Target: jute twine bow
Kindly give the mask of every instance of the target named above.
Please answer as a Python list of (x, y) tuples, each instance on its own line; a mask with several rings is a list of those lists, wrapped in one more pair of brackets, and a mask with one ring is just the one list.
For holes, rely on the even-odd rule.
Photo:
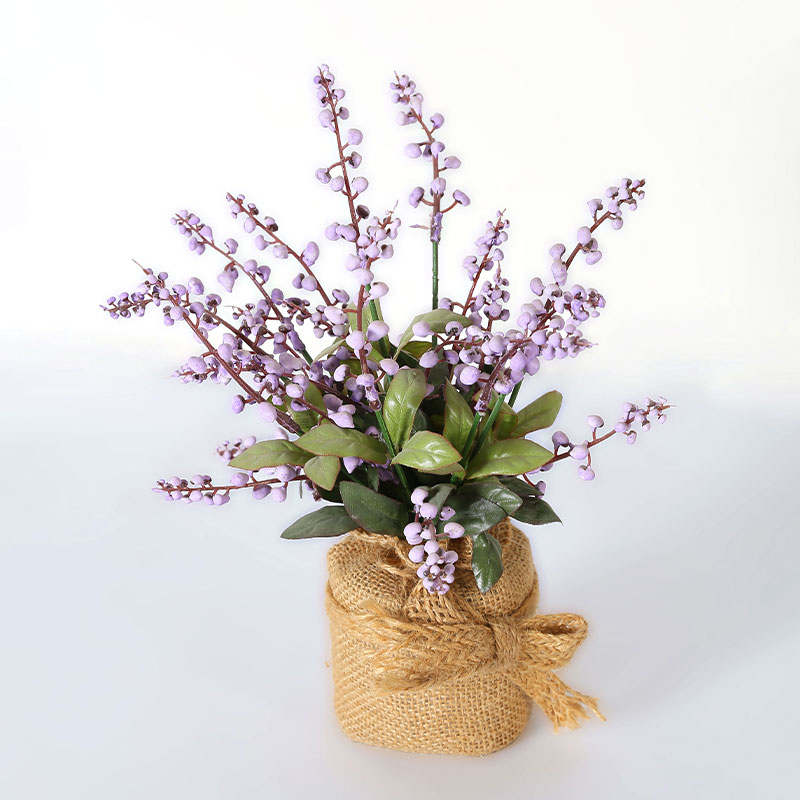
[[(422, 690), (455, 678), (499, 670), (527, 694), (547, 715), (557, 731), (562, 727), (575, 729), (581, 718), (589, 718), (588, 709), (601, 719), (596, 699), (574, 691), (555, 675), (553, 671), (566, 665), (587, 635), (588, 627), (583, 617), (570, 613), (526, 616), (534, 597), (529, 596), (513, 614), (497, 618), (485, 617), (471, 608), (466, 614), (432, 614), (433, 621), (422, 621), (391, 613), (372, 600), (364, 600), (358, 610), (350, 611), (340, 605), (327, 585), (327, 607), (329, 615), (368, 644), (367, 658), (378, 694)], [(386, 569), (416, 582), (405, 605), (430, 603), (433, 609), (454, 603), (453, 591), (442, 597), (429, 597), (416, 580), (402, 544), (391, 547), (401, 558), (401, 563), (387, 564)], [(449, 621), (454, 616), (460, 621)]]

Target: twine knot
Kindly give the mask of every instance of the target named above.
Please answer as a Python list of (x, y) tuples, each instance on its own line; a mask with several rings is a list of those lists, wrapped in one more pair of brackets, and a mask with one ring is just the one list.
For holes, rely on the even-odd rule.
[(516, 664), (518, 660), (521, 642), (517, 624), (513, 621), (501, 618), (488, 618), (486, 622), (494, 635), (496, 656), (496, 664), (498, 669), (506, 669)]

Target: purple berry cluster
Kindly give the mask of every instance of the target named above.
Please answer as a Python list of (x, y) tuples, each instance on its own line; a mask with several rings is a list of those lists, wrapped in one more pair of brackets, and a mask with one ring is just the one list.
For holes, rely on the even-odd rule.
[(409, 204), (415, 208), (422, 204), (430, 208), (430, 222), (428, 226), (431, 241), (438, 244), (441, 240), (443, 215), (459, 205), (469, 206), (470, 198), (460, 189), (453, 189), (450, 202), (444, 201), (447, 190), (446, 172), (456, 170), (462, 165), (458, 156), (444, 154), (446, 147), (438, 134), (445, 123), (443, 115), (437, 112), (432, 114), (426, 122), (423, 110), (424, 97), (417, 89), (416, 83), (407, 75), (397, 75), (390, 84), (392, 102), (401, 106), (396, 118), (399, 126), (417, 126), (420, 131), (419, 137), (405, 146), (405, 153), (409, 158), (429, 161), (431, 165), (431, 180), (427, 187), (415, 186), (409, 196)]
[(623, 406), (623, 416), (608, 433), (598, 436), (598, 430), (604, 427), (605, 423), (601, 416), (593, 414), (587, 417), (587, 423), (591, 432), (591, 439), (580, 442), (572, 442), (564, 431), (553, 432), (551, 439), (554, 447), (554, 457), (540, 471), (545, 471), (551, 468), (554, 463), (567, 457), (583, 463), (578, 468), (578, 474), (581, 479), (591, 482), (595, 477), (595, 472), (592, 466), (591, 448), (617, 434), (623, 434), (628, 444), (634, 444), (637, 439), (637, 432), (633, 426), (638, 424), (640, 431), (649, 431), (653, 417), (661, 425), (667, 420), (666, 410), (672, 407), (664, 397), (659, 396), (655, 400), (648, 398), (644, 406), (640, 407), (627, 401)]
[[(462, 537), (465, 531), (463, 526), (456, 522), (450, 521), (456, 512), (450, 507), (443, 505), (439, 508), (435, 503), (429, 502), (430, 491), (423, 487), (418, 487), (411, 493), (411, 501), (414, 505), (415, 520), (407, 525), (404, 530), (405, 538), (412, 546), (409, 552), (410, 561), (421, 565), (417, 568), (417, 574), (426, 590), (433, 594), (445, 594), (453, 583), (456, 563), (459, 555), (453, 550), (447, 549), (446, 544), (449, 540)], [(441, 534), (437, 533), (437, 521), (444, 522)]]

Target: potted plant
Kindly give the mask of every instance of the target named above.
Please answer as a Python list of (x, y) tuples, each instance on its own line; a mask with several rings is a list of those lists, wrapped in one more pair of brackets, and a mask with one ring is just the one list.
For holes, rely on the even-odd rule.
[[(595, 232), (602, 226), (616, 230), (644, 196), (644, 181), (625, 179), (588, 203), (589, 217), (571, 244), (551, 247), (551, 278), (530, 280), (531, 294), (512, 319), (502, 254), (510, 223), (503, 212), (490, 219), (463, 264), (467, 281), (454, 298), (439, 293), (439, 248), (446, 216), (471, 202), (463, 191), (447, 186), (461, 162), (442, 143), (443, 115), (423, 113), (423, 99), (410, 77), (395, 75), (391, 88), (399, 123), (413, 132), (405, 154), (427, 164), (428, 177), (410, 192), (410, 205), (425, 210), (424, 228), (431, 241), (431, 304), (394, 332), (382, 317), (389, 287), (383, 279), (401, 224), (394, 210), (374, 214), (363, 202), (369, 181), (360, 174), (362, 132), (349, 125), (344, 93), (325, 64), (314, 77), (320, 124), (332, 134), (333, 164), (317, 169), (318, 182), (343, 198), (343, 217), (325, 228), (325, 239), (341, 244), (346, 270), (339, 281), (320, 269), (318, 244), (285, 241), (276, 221), (242, 195), (227, 195), (231, 215), (244, 231), (244, 240), (218, 237), (196, 213), (181, 209), (171, 220), (196, 255), (217, 260), (219, 290), (209, 290), (198, 276), (179, 284), (147, 267), (136, 290), (109, 298), (104, 308), (113, 319), (161, 312), (165, 326), (188, 326), (196, 344), (195, 352), (174, 374), (187, 384), (211, 381), (233, 388), (233, 413), (257, 413), (272, 429), (271, 436), (226, 442), (218, 451), (234, 472), (220, 482), (205, 474), (159, 480), (155, 489), (169, 499), (221, 507), (237, 492), (282, 502), (293, 487), (305, 488), (319, 507), (287, 527), (282, 538), (346, 537), (329, 549), (327, 603), (331, 626), (336, 711), (343, 729), (355, 740), (406, 750), (483, 754), (507, 745), (522, 731), (534, 700), (558, 727), (574, 727), (589, 708), (599, 714), (595, 700), (570, 689), (555, 674), (586, 636), (586, 622), (575, 614), (534, 615), (539, 593), (528, 540), (509, 520), (538, 525), (560, 521), (545, 499), (544, 472), (570, 460), (583, 480), (592, 480), (594, 447), (614, 436), (632, 442), (670, 407), (664, 398), (624, 406), (621, 418), (608, 428), (597, 414), (588, 417), (589, 433), (575, 439), (558, 430), (545, 440), (540, 432), (553, 426), (561, 404), (561, 393), (551, 389), (523, 408), (515, 405), (524, 380), (549, 381), (550, 362), (578, 355), (591, 346), (582, 327), (605, 308), (602, 294), (571, 281), (570, 269), (579, 258), (591, 267), (602, 259)], [(218, 291), (240, 295), (246, 287), (250, 297), (228, 306)], [(279, 289), (273, 277), (288, 278), (292, 289)]]

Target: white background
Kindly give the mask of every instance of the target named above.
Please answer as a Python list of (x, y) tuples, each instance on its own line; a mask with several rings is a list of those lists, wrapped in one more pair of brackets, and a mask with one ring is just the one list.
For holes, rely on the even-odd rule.
[[(0, 231), (4, 286), (0, 319), (3, 519), (0, 558), (0, 794), (9, 800), (339, 797), (745, 798), (794, 796), (797, 731), (798, 608), (797, 565), (798, 216), (800, 212), (798, 7), (795, 3), (633, 2), (370, 4), (235, 2), (138, 2), (130, 3), (33, 3), (6, 8), (0, 39)], [(333, 160), (331, 136), (318, 125), (311, 77), (318, 62), (327, 60), (348, 94), (353, 123), (365, 131), (364, 167), (375, 212), (399, 202), (404, 232), (384, 277), (394, 287), (384, 306), (397, 323), (426, 308), (427, 245), (404, 198), (425, 172), (401, 154), (409, 130), (396, 128), (386, 85), (394, 69), (412, 73), (432, 110), (447, 117), (442, 139), (465, 163), (457, 181), (474, 203), (448, 217), (442, 251), (444, 294), (463, 292), (462, 259), (494, 210), (505, 207), (512, 222), (505, 266), (519, 304), (531, 276), (548, 270), (547, 249), (586, 221), (585, 202), (623, 175), (646, 176), (649, 195), (619, 233), (602, 230), (603, 262), (574, 276), (604, 292), (609, 307), (587, 332), (601, 346), (568, 363), (549, 364), (526, 389), (523, 400), (558, 386), (566, 395), (560, 426), (580, 437), (587, 412), (613, 419), (621, 403), (661, 392), (680, 406), (632, 449), (613, 439), (596, 455), (597, 481), (580, 483), (569, 464), (549, 474), (548, 496), (566, 524), (529, 530), (542, 585), (542, 610), (584, 613), (591, 635), (562, 676), (577, 689), (599, 696), (609, 720), (555, 736), (537, 710), (519, 742), (487, 759), (411, 756), (353, 745), (339, 732), (332, 713), (323, 599), (325, 542), (287, 543), (278, 533), (308, 505), (238, 500), (219, 510), (165, 504), (147, 490), (157, 476), (225, 470), (212, 453), (219, 441), (266, 430), (254, 414), (232, 417), (228, 388), (182, 386), (168, 375), (193, 349), (189, 336), (154, 319), (110, 322), (96, 304), (139, 281), (132, 258), (181, 278), (199, 273), (212, 284), (217, 261), (192, 257), (167, 221), (187, 204), (222, 231), (226, 224), (225, 191), (246, 192), (300, 246), (342, 212), (339, 199), (313, 181), (313, 170)], [(324, 247), (322, 279), (341, 274), (342, 250)]]

